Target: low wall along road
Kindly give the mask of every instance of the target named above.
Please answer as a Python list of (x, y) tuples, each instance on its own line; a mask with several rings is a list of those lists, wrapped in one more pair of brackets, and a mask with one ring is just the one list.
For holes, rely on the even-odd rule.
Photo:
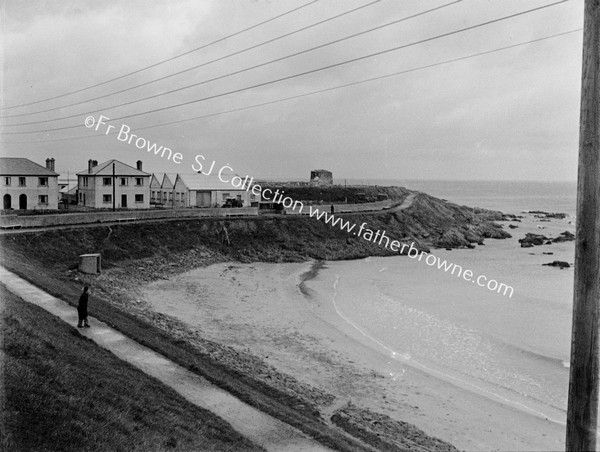
[(258, 207), (243, 207), (240, 208), (183, 209), (163, 210), (147, 210), (104, 212), (88, 212), (80, 213), (37, 215), (27, 215), (23, 216), (13, 215), (0, 216), (0, 228), (8, 228), (21, 227), (26, 228), (98, 223), (126, 221), (148, 220), (174, 218), (219, 217), (244, 216), (258, 216)]

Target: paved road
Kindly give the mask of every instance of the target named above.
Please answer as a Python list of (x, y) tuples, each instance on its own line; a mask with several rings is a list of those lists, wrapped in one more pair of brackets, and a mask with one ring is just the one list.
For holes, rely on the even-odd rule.
[[(63, 225), (44, 227), (0, 230), (0, 235), (21, 234), (26, 233), (41, 232), (51, 230), (63, 229), (84, 228), (103, 226), (109, 226), (132, 223), (159, 222), (171, 221), (190, 220), (196, 219), (200, 220), (205, 219), (215, 219), (228, 220), (240, 218), (281, 218), (281, 214), (261, 214), (258, 216), (243, 216), (221, 217), (182, 217), (174, 218), (146, 219), (123, 223), (124, 222), (109, 222), (82, 224)], [(382, 212), (393, 212), (407, 209), (412, 205), (417, 193), (410, 193), (401, 203), (388, 209), (384, 209), (377, 211), (365, 211), (347, 212), (343, 213), (344, 216), (351, 215), (357, 215)], [(300, 215), (290, 215), (285, 217), (290, 218), (300, 217)]]
[[(79, 330), (82, 334), (113, 353), (121, 359), (128, 362), (172, 388), (193, 404), (209, 410), (226, 421), (239, 433), (269, 451), (277, 452), (330, 451), (298, 430), (246, 404), (225, 391), (213, 385), (203, 378), (191, 372), (153, 351), (132, 340), (100, 321), (90, 317), (91, 328)], [(12, 292), (29, 302), (41, 307), (72, 325), (76, 325), (78, 319), (76, 309), (67, 303), (52, 296), (0, 266), (0, 280)]]

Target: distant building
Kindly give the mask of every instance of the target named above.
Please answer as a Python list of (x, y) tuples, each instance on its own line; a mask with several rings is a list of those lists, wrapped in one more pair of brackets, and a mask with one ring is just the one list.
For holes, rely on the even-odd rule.
[(113, 194), (114, 192), (114, 207), (119, 208), (142, 209), (149, 209), (150, 197), (150, 174), (142, 171), (142, 162), (138, 161), (135, 168), (114, 159), (99, 164), (94, 160), (88, 160), (88, 170), (77, 173), (78, 181), (78, 205), (96, 208), (113, 208)]
[(159, 173), (153, 173), (150, 185), (151, 195), (150, 204), (153, 205), (163, 207), (174, 207), (174, 196), (173, 192), (177, 174)]
[[(221, 207), (229, 200), (234, 200), (241, 201), (243, 207), (258, 206), (260, 201), (259, 196), (253, 194), (243, 188), (235, 188), (231, 183), (221, 181), (217, 175), (196, 174), (178, 174), (173, 189), (175, 207)], [(232, 176), (228, 175), (226, 180), (231, 179)]]
[(166, 207), (175, 207), (174, 198), (174, 191), (175, 183), (177, 178), (177, 174), (169, 174), (165, 173), (162, 179), (161, 188), (162, 204)]
[(0, 158), (1, 193), (3, 201), (3, 209), (36, 210), (53, 210), (58, 209), (59, 192), (58, 187), (58, 174), (54, 171), (55, 165), (55, 159), (46, 159), (46, 168), (26, 158)]
[(150, 205), (152, 206), (161, 204), (161, 195), (162, 173), (155, 174), (153, 173), (151, 177), (150, 184)]
[(59, 182), (59, 187), (60, 199), (64, 205), (72, 204), (77, 204), (77, 195), (78, 187), (77, 182), (63, 183)]
[(333, 185), (333, 179), (332, 172), (322, 169), (311, 170), (310, 181), (310, 185), (320, 186)]

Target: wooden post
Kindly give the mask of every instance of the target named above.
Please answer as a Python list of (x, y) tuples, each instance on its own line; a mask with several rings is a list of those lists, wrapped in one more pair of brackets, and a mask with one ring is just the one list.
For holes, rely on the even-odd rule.
[(575, 258), (575, 271), (569, 395), (567, 416), (566, 451), (589, 451), (596, 450), (598, 407), (599, 345), (598, 340), (600, 292), (600, 89), (600, 0), (585, 0), (580, 128)]
[(116, 202), (115, 196), (116, 198), (116, 185), (115, 168), (115, 164), (113, 161), (112, 168), (112, 190), (113, 195), (112, 197), (113, 205), (112, 209), (114, 213), (115, 210)]

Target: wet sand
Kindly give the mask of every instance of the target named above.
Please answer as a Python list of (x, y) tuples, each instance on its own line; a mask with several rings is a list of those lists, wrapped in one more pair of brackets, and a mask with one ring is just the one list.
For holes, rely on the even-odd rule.
[(367, 337), (345, 319), (335, 304), (336, 282), (330, 275), (324, 277), (314, 262), (297, 264), (237, 263), (216, 264), (148, 285), (143, 292), (145, 300), (156, 311), (179, 319), (208, 339), (257, 355), (279, 370), (336, 396), (334, 404), (319, 407), (326, 415), (349, 402), (386, 414), (394, 419), (412, 423), (426, 432), (466, 450), (559, 450), (564, 448), (564, 427), (535, 414), (524, 411), (410, 364), (410, 360), (392, 359), (389, 350)]

